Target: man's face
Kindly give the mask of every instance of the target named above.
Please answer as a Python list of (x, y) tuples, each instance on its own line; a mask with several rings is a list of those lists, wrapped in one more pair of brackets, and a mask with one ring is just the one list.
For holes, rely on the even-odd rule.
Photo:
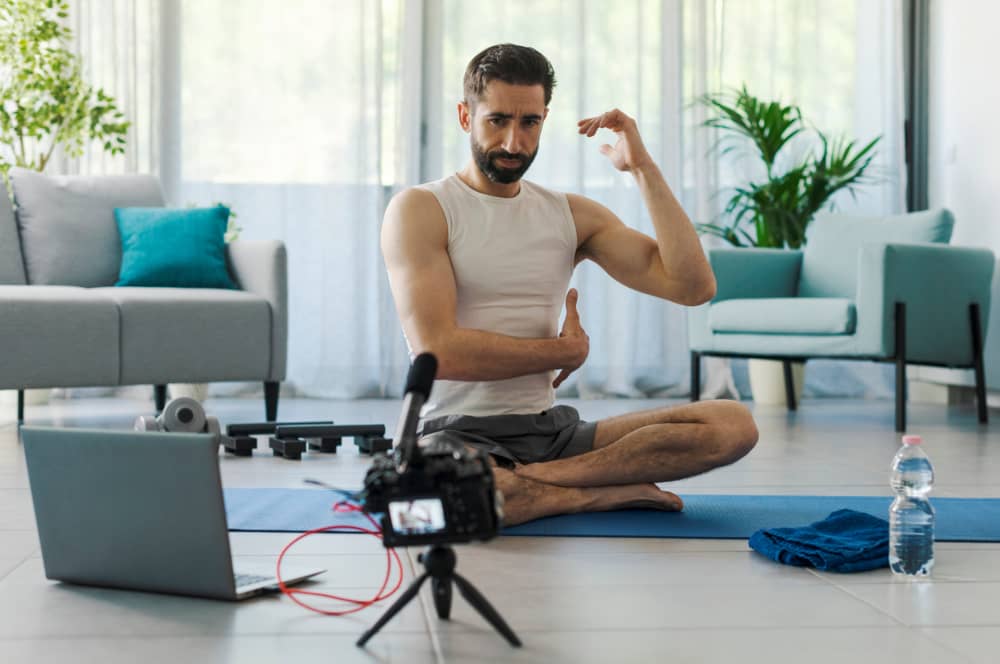
[(504, 184), (516, 183), (528, 169), (537, 154), (542, 125), (548, 111), (544, 102), (544, 88), (540, 85), (514, 85), (499, 81), (490, 81), (482, 99), (472, 101), (472, 107), (459, 103), (460, 121), (464, 129), (469, 132), (473, 157), (480, 170), (493, 182)]

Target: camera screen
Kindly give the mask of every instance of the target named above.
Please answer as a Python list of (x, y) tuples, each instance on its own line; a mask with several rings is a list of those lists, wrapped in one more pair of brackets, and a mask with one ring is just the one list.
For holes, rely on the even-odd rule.
[(394, 531), (401, 534), (426, 534), (439, 532), (444, 530), (446, 526), (443, 506), (440, 498), (425, 498), (405, 501), (388, 502), (388, 510), (391, 524)]

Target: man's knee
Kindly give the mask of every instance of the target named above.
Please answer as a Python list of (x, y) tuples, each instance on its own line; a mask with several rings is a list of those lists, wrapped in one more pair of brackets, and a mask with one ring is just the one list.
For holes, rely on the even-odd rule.
[(725, 400), (716, 402), (713, 411), (713, 415), (709, 424), (712, 430), (714, 446), (717, 456), (718, 465), (728, 465), (747, 455), (755, 446), (758, 440), (759, 432), (749, 410), (738, 402)]

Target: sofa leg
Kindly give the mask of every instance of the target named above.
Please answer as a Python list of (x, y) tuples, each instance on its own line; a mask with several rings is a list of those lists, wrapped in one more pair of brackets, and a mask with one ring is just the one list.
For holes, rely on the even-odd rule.
[(164, 409), (166, 404), (167, 384), (158, 384), (154, 386), (154, 394), (155, 411), (158, 416)]
[(895, 352), (896, 380), (895, 399), (896, 403), (895, 428), (897, 432), (904, 432), (906, 428), (906, 392), (907, 388), (906, 373), (906, 362), (905, 303), (897, 302), (895, 306)]
[(979, 304), (973, 303), (969, 307), (971, 329), (974, 371), (975, 375), (978, 418), (979, 423), (988, 423), (988, 418), (986, 395), (985, 374), (983, 360), (983, 350), (982, 333)]
[(17, 422), (19, 425), (23, 423), (24, 419), (24, 390), (20, 388), (17, 392)]
[(690, 377), (691, 381), (690, 396), (691, 402), (699, 401), (700, 397), (700, 384), (701, 386), (700, 372), (701, 354), (695, 351), (691, 351), (691, 360)]
[(276, 421), (279, 395), (280, 382), (264, 382), (265, 402), (265, 415), (266, 421), (271, 422)]
[(788, 411), (796, 411), (797, 407), (793, 377), (791, 362), (790, 360), (782, 360), (782, 364), (786, 397), (786, 403)]

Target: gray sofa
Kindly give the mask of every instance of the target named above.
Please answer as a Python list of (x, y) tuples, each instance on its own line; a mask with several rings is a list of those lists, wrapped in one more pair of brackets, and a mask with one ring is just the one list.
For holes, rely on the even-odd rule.
[(163, 408), (167, 382), (263, 381), (266, 420), (276, 420), (279, 384), (285, 377), (287, 349), (287, 272), (285, 248), (281, 242), (238, 240), (227, 245), (227, 268), (241, 290), (115, 287), (123, 251), (113, 213), (114, 207), (156, 207), (165, 205), (158, 180), (152, 176), (49, 177), (25, 169), (11, 169), (15, 207), (0, 188), (0, 268), (0, 389), (19, 389), (18, 422), (23, 421), (23, 389), (36, 388), (153, 384), (157, 410)]

